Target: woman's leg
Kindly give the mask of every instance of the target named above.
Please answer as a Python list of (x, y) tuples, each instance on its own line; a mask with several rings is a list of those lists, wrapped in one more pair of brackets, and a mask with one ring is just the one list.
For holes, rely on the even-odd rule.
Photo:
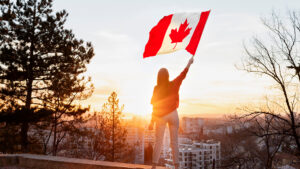
[(173, 162), (176, 169), (177, 168), (179, 167), (179, 153), (178, 140), (178, 136), (179, 122), (178, 113), (176, 109), (175, 111), (173, 111), (171, 116), (169, 120), (168, 121), (170, 133), (170, 140), (172, 151)]
[(165, 129), (166, 125), (166, 121), (165, 121), (162, 119), (157, 119), (156, 122), (155, 140), (155, 144), (153, 154), (153, 159), (152, 161), (154, 165), (158, 164), (158, 161), (160, 156), (162, 145)]

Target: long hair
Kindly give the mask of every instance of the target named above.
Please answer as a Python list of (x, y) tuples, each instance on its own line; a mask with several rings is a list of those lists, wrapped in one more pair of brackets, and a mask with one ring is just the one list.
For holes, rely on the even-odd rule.
[(157, 86), (160, 87), (167, 85), (168, 85), (169, 81), (169, 74), (167, 69), (165, 68), (161, 68), (158, 73), (157, 78)]
[(161, 68), (158, 73), (157, 78), (157, 86), (156, 86), (158, 90), (160, 97), (163, 97), (169, 94), (169, 74), (167, 69), (165, 68)]

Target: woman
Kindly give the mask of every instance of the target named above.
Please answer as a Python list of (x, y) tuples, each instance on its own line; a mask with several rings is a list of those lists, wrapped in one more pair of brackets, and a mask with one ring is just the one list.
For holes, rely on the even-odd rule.
[(155, 169), (158, 162), (161, 150), (164, 133), (167, 122), (169, 127), (170, 133), (170, 137), (172, 152), (173, 161), (175, 169), (179, 169), (178, 146), (178, 137), (179, 121), (177, 109), (179, 105), (179, 89), (184, 78), (185, 78), (190, 66), (193, 62), (193, 56), (189, 61), (185, 69), (181, 73), (181, 74), (172, 81), (169, 81), (169, 74), (167, 68), (161, 68), (158, 73), (157, 80), (157, 84), (154, 89), (152, 98), (151, 103), (153, 106), (152, 119), (150, 124), (149, 129), (152, 129), (154, 122), (156, 123), (155, 140), (155, 145), (153, 153), (152, 169)]

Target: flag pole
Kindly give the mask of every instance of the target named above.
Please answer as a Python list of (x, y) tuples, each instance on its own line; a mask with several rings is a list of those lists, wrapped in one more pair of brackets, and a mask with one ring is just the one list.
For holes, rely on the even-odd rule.
[(191, 58), (194, 58), (195, 54), (194, 56), (193, 54)]
[(194, 56), (196, 55), (192, 55), (191, 59), (194, 59)]

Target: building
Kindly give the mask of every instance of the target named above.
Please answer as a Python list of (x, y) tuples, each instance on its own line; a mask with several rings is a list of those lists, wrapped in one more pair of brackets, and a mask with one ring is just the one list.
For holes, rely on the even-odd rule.
[(300, 161), (298, 157), (294, 155), (286, 153), (284, 153), (280, 152), (276, 154), (274, 158), (273, 166), (272, 167), (280, 169), (299, 169), (300, 167)]
[(149, 144), (154, 145), (155, 141), (155, 130), (148, 130), (146, 127), (144, 135), (144, 144), (147, 145)]
[(202, 118), (197, 117), (193, 118), (187, 117), (183, 117), (182, 120), (182, 128), (184, 133), (197, 133), (201, 131), (203, 127), (204, 123), (204, 119)]
[[(220, 168), (221, 162), (221, 155), (220, 148), (221, 150), (221, 145), (219, 141), (209, 140), (207, 140), (207, 141), (189, 144), (180, 144), (179, 147), (179, 154), (180, 168), (183, 169), (215, 169)], [(172, 169), (174, 168), (171, 151), (171, 149), (169, 149), (168, 158), (167, 156), (166, 163), (166, 167)]]
[(144, 132), (141, 128), (130, 126), (131, 127), (126, 127), (127, 131), (127, 140), (126, 138), (127, 143), (135, 148), (135, 156), (134, 163), (137, 164), (144, 164)]
[[(169, 129), (170, 128), (166, 127), (163, 139), (161, 155), (160, 156), (160, 158), (166, 159), (164, 158), (166, 157), (170, 147), (170, 136)], [(150, 144), (154, 149), (155, 141), (155, 130), (146, 130), (148, 129), (145, 130), (144, 145), (148, 145)]]
[(184, 135), (179, 135), (178, 139), (178, 143), (181, 144), (191, 144), (194, 142), (189, 138), (188, 138)]

